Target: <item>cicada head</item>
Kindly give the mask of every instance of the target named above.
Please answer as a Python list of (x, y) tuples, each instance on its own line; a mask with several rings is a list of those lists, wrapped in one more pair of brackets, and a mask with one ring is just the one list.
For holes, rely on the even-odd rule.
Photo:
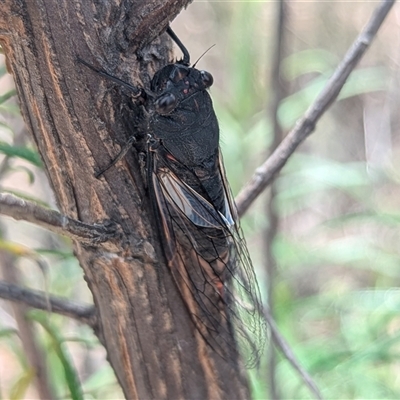
[(213, 76), (208, 72), (189, 67), (181, 63), (169, 64), (157, 71), (152, 80), (151, 85), (151, 90), (155, 97), (154, 106), (157, 113), (164, 115), (169, 114), (175, 110), (179, 103), (183, 101), (197, 92), (207, 90), (213, 83)]

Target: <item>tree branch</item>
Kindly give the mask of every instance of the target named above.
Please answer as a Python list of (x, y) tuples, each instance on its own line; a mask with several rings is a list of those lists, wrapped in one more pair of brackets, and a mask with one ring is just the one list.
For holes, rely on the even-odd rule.
[(96, 318), (94, 306), (73, 302), (63, 298), (49, 295), (43, 292), (32, 290), (2, 281), (0, 281), (0, 297), (7, 300), (24, 304), (30, 307), (63, 315), (77, 320), (92, 327), (96, 326)]
[(317, 399), (321, 400), (322, 396), (317, 386), (311, 377), (305, 369), (301, 366), (293, 352), (290, 347), (286, 341), (280, 333), (278, 328), (275, 322), (268, 309), (264, 309), (264, 315), (266, 319), (271, 330), (272, 339), (276, 347), (283, 353), (285, 357), (293, 367), (299, 374), (312, 393), (314, 394)]
[[(23, 116), (36, 144), (62, 213), (91, 224), (95, 215), (102, 215), (104, 219), (115, 221), (121, 232), (120, 240), (97, 246), (82, 245), (80, 240), (73, 244), (96, 305), (97, 322), (96, 334), (107, 350), (108, 358), (127, 399), (167, 399), (182, 398), (220, 399), (225, 398), (248, 399), (249, 395), (247, 382), (237, 363), (229, 363), (210, 347), (194, 326), (165, 260), (162, 243), (155, 227), (159, 224), (148, 201), (140, 166), (141, 159), (139, 146), (116, 168), (111, 168), (99, 182), (93, 182), (93, 172), (105, 166), (115, 157), (117, 143), (124, 143), (133, 131), (140, 136), (144, 110), (139, 102), (133, 102), (127, 94), (79, 67), (76, 61), (77, 55), (119, 77), (145, 89), (154, 73), (169, 62), (171, 45), (167, 36), (160, 33), (189, 0), (169, 0), (123, 1), (123, 7), (116, 1), (102, 1), (4, 0), (12, 5), (12, 11), (3, 17), (9, 34), (0, 35), (10, 69), (14, 76)], [(144, 46), (139, 37), (147, 39), (156, 38), (150, 45)], [(57, 213), (57, 227), (63, 226)], [(166, 3), (174, 8), (166, 11)]]
[(115, 229), (110, 225), (95, 224), (91, 225), (71, 218), (63, 215), (55, 210), (48, 209), (37, 204), (23, 199), (10, 194), (4, 194), (0, 193), (0, 214), (9, 216), (17, 220), (22, 220), (33, 223), (58, 234), (66, 236), (72, 239), (91, 243), (89, 244), (103, 242), (115, 236)]
[(367, 25), (357, 38), (332, 76), (320, 94), (301, 119), (297, 122), (295, 127), (289, 133), (272, 154), (261, 166), (257, 168), (249, 183), (243, 188), (236, 198), (236, 203), (239, 215), (242, 216), (247, 210), (251, 204), (272, 180), (277, 172), (279, 172), (289, 158), (304, 139), (314, 131), (317, 122), (326, 110), (335, 100), (347, 79), (371, 43), (382, 23), (396, 0), (383, 0), (375, 10)]

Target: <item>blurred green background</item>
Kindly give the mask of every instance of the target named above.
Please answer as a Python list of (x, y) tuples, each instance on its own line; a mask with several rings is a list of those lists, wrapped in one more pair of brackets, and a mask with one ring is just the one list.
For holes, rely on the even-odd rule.
[[(292, 157), (274, 183), (251, 207), (242, 222), (265, 302), (270, 301), (278, 326), (302, 364), (312, 376), (326, 399), (400, 399), (400, 290), (399, 200), (400, 187), (398, 130), (400, 126), (400, 12), (398, 4), (392, 10), (370, 49), (356, 69), (336, 102), (323, 117), (313, 134)], [(276, 39), (278, 2), (230, 1), (196, 1), (171, 24), (190, 52), (193, 63), (210, 45), (217, 44), (198, 62), (198, 68), (212, 72), (215, 82), (211, 92), (221, 128), (221, 144), (229, 180), (235, 195), (268, 155), (274, 142), (274, 125), (270, 110), (276, 94), (271, 85), (271, 68)], [(314, 99), (376, 7), (378, 2), (310, 2), (290, 1), (287, 7), (279, 80), (283, 93), (277, 113), (281, 134), (286, 134)], [(63, 317), (30, 311), (29, 316), (49, 370), (49, 380), (59, 398), (83, 398), (76, 386), (79, 378), (86, 399), (123, 398), (101, 346), (89, 329)], [(0, 258), (9, 257), (21, 284), (78, 300), (91, 302), (91, 297), (68, 242), (31, 225), (0, 218)], [(10, 78), (2, 66), (0, 82), (0, 152), (4, 155), (0, 165), (0, 190), (50, 204), (51, 191), (21, 121)], [(38, 398), (10, 304), (0, 300), (0, 397), (15, 399)], [(308, 399), (313, 397), (282, 354), (272, 354), (270, 342), (259, 371), (251, 371), (254, 400), (271, 398), (271, 389), (280, 399)]]

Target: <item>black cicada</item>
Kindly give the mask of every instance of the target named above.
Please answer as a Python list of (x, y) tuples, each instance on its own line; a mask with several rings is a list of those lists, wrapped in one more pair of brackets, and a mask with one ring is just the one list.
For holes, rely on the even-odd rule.
[[(258, 286), (226, 178), (219, 146), (219, 127), (208, 90), (214, 80), (210, 73), (191, 67), (189, 53), (169, 27), (167, 31), (183, 52), (183, 59), (165, 66), (155, 73), (149, 90), (143, 91), (148, 118), (146, 130), (148, 134), (146, 157), (146, 170), (149, 193), (159, 224), (159, 230), (169, 267), (196, 327), (207, 343), (224, 358), (231, 360), (237, 357), (235, 349), (239, 346), (247, 367), (256, 366), (264, 346), (266, 328)], [(81, 61), (87, 66), (136, 92), (138, 89)]]

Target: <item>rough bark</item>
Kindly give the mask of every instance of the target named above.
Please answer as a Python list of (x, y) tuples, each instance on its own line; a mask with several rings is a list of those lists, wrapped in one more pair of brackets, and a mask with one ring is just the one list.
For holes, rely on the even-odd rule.
[(3, 0), (0, 6), (0, 40), (6, 54), (8, 68), (14, 77), (24, 118), (40, 153), (60, 209), (67, 216), (89, 223), (100, 223), (111, 219), (121, 232), (114, 240), (100, 244), (74, 243), (75, 252), (81, 264), (95, 303), (98, 323), (95, 331), (106, 348), (109, 360), (127, 398), (152, 399), (248, 398), (247, 384), (241, 374), (209, 349), (196, 332), (168, 270), (158, 240), (139, 167), (138, 155), (133, 151), (99, 180), (93, 174), (109, 163), (132, 132), (124, 110), (131, 110), (130, 120), (134, 121), (135, 108), (121, 90), (76, 62), (78, 56), (137, 86), (146, 86), (153, 72), (168, 61), (170, 45), (166, 35), (160, 35), (167, 25), (190, 0), (128, 0), (124, 1), (52, 0)]

